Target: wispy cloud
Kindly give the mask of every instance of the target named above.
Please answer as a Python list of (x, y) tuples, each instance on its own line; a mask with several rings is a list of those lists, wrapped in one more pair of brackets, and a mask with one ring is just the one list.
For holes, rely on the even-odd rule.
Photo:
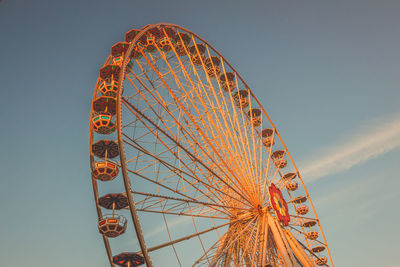
[(392, 150), (400, 146), (400, 113), (388, 118), (376, 120), (371, 120), (369, 125), (361, 129), (356, 133), (351, 135), (344, 141), (338, 144), (333, 144), (320, 153), (318, 153), (310, 159), (300, 165), (300, 169), (303, 179), (309, 182), (317, 180), (325, 176), (347, 170), (356, 165), (376, 157)]

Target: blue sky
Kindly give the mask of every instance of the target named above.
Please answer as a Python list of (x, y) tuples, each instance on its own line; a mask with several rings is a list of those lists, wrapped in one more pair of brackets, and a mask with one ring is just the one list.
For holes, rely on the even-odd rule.
[[(398, 168), (400, 157), (400, 52), (400, 2), (396, 0), (298, 1), (137, 1), (131, 0), (45, 1), (3, 0), (0, 4), (0, 71), (2, 100), (0, 122), (2, 126), (0, 197), (1, 224), (0, 266), (107, 266), (107, 259), (101, 238), (96, 229), (96, 216), (89, 171), (88, 130), (91, 97), (98, 73), (113, 44), (123, 39), (124, 33), (132, 28), (159, 22), (168, 22), (184, 26), (207, 40), (233, 65), (256, 94), (275, 123), (299, 168), (308, 174), (303, 176), (322, 223), (336, 266), (397, 266), (400, 235), (397, 225), (399, 220), (400, 184)], [(119, 245), (131, 242), (126, 236)]]

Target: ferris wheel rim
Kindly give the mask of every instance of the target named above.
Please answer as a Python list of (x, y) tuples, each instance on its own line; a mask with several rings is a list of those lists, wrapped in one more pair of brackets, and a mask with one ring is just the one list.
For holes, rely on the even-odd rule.
[[(100, 220), (103, 216), (100, 206), (98, 203), (99, 196), (97, 180), (93, 177), (93, 171), (95, 167), (95, 163), (94, 156), (92, 152), (92, 146), (94, 139), (94, 131), (92, 125), (92, 120), (94, 116), (94, 113), (91, 107), (90, 117), (89, 132), (89, 148), (91, 175), (93, 192), (94, 194), (94, 198), (98, 220)], [(106, 236), (102, 235), (103, 242), (105, 246), (106, 249), (107, 257), (111, 267), (115, 266), (112, 259), (113, 257), (110, 244), (108, 239)], [(92, 103), (93, 103), (99, 91), (98, 86), (101, 80), (98, 76), (96, 83), (94, 92), (92, 98)], [(106, 62), (110, 61), (110, 56), (109, 56), (106, 61)]]
[[(292, 157), (283, 140), (269, 116), (250, 88), (233, 66), (211, 45), (205, 40), (191, 31), (181, 26), (168, 23), (158, 23), (144, 27), (140, 31), (130, 43), (119, 74), (119, 81), (117, 99), (117, 106), (116, 119), (120, 161), (126, 194), (128, 198), (129, 207), (135, 229), (142, 252), (148, 266), (152, 266), (151, 260), (146, 245), (139, 219), (137, 213), (130, 184), (128, 169), (126, 165), (125, 146), (122, 135), (123, 134), (122, 123), (122, 104), (123, 82), (125, 78), (126, 69), (129, 58), (136, 43), (147, 31), (157, 27), (164, 26), (174, 27), (190, 34), (200, 40), (213, 50), (216, 54), (220, 56), (223, 60), (237, 76), (256, 101), (263, 113), (268, 119), (274, 130), (274, 134), (278, 135), (281, 142), (293, 165), (306, 193), (307, 199), (309, 200), (318, 224), (326, 246), (332, 266), (333, 264), (327, 243), (319, 219), (300, 173), (297, 168)], [(97, 202), (98, 196), (97, 182), (94, 178), (93, 185), (97, 211), (99, 218), (103, 215)], [(113, 267), (111, 251), (108, 240), (103, 236), (110, 262)], [(93, 144), (93, 129), (90, 134), (90, 144)], [(93, 170), (94, 157), (91, 153), (91, 165)], [(95, 95), (100, 81), (99, 78), (96, 84)], [(92, 122), (93, 111), (91, 114), (91, 120)]]

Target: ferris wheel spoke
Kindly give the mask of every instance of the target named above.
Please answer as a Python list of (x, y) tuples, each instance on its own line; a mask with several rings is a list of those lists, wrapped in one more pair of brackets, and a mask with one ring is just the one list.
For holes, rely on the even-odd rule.
[[(222, 216), (224, 213), (212, 207), (203, 206), (203, 205), (190, 206), (188, 202), (183, 203), (179, 203), (179, 207), (173, 206), (175, 207), (168, 207), (177, 203), (170, 203), (173, 201), (169, 201), (163, 200), (165, 201), (159, 201), (153, 204), (149, 203), (138, 205), (138, 209), (144, 212), (164, 213), (166, 214), (181, 215), (197, 217), (204, 217), (218, 219), (228, 219), (231, 217)], [(141, 207), (145, 205), (147, 207)]]
[[(230, 125), (228, 125), (227, 121), (224, 117), (229, 116), (230, 113), (224, 110), (226, 106), (222, 107), (218, 97), (215, 93), (216, 90), (213, 87), (211, 83), (211, 90), (210, 90), (213, 94), (215, 101), (216, 108), (211, 109), (213, 116), (209, 121), (211, 123), (216, 122), (216, 124), (213, 124), (219, 135), (223, 141), (226, 140), (223, 147), (218, 149), (225, 149), (229, 155), (227, 156), (225, 153), (224, 157), (227, 158), (227, 162), (233, 162), (236, 169), (242, 172), (247, 168), (242, 167), (240, 161), (237, 161), (237, 159), (242, 159), (238, 156), (241, 154), (238, 150), (236, 146), (231, 146), (231, 140), (235, 145), (236, 141), (233, 137), (232, 133), (235, 133), (237, 131)], [(251, 177), (251, 175), (241, 173), (239, 176), (241, 187), (244, 184), (251, 184), (251, 180), (247, 183), (243, 183), (243, 177)], [(199, 89), (203, 88), (204, 94), (210, 103), (212, 97), (208, 95), (208, 89), (207, 91), (203, 85)], [(197, 75), (197, 79), (201, 79), (195, 67), (192, 71)], [(219, 95), (223, 95), (221, 88)], [(220, 117), (215, 110), (219, 110)], [(222, 117), (223, 124), (219, 118)], [(224, 96), (220, 98), (224, 100)], [(207, 107), (205, 106), (203, 101), (203, 106)], [(231, 129), (232, 131), (228, 131)], [(226, 137), (226, 139), (223, 138)]]
[[(203, 184), (208, 190), (212, 189), (216, 191), (216, 192), (227, 196), (230, 197), (227, 193), (220, 190), (220, 189), (216, 188), (211, 184), (206, 183), (205, 179), (200, 179), (196, 174), (192, 172), (193, 175), (190, 174), (186, 172), (180, 168), (176, 167), (173, 165), (166, 162), (160, 158), (154, 155), (147, 151), (143, 148), (139, 146), (137, 146), (125, 140), (125, 142), (131, 145), (140, 151), (142, 151), (155, 159), (154, 164), (158, 162), (163, 164), (169, 169), (170, 169), (173, 174), (173, 175), (177, 175), (182, 179), (188, 182), (188, 184), (195, 185), (193, 184), (199, 183)], [(182, 175), (183, 174), (184, 174), (195, 180), (195, 182), (191, 182), (184, 179)], [(180, 161), (183, 158), (179, 158)]]
[[(184, 129), (184, 127), (180, 128), (183, 129)], [(166, 110), (170, 113), (167, 109)], [(193, 139), (194, 141), (196, 140), (194, 139)], [(203, 152), (205, 151), (203, 150), (202, 150)], [(159, 100), (158, 102), (160, 102)], [(157, 92), (156, 91), (156, 93), (157, 93)], [(154, 95), (153, 94), (153, 96), (154, 96)], [(193, 137), (192, 136), (192, 138), (193, 138)], [(206, 157), (206, 159), (207, 159), (207, 158)]]
[(212, 227), (208, 229), (200, 231), (190, 235), (187, 235), (183, 237), (155, 246), (151, 247), (146, 250), (149, 252), (153, 252), (166, 247), (174, 245), (174, 244), (182, 242), (190, 239), (216, 230), (226, 226), (230, 224), (232, 222), (228, 222), (217, 226)]
[(139, 212), (150, 213), (159, 214), (170, 215), (183, 216), (196, 218), (207, 219), (227, 219), (226, 217), (222, 217), (207, 215), (198, 214), (190, 213), (179, 212), (178, 214), (177, 212), (165, 211), (154, 210), (140, 209), (140, 208), (136, 210)]
[[(308, 248), (308, 247), (298, 240), (296, 240), (299, 245), (301, 245), (301, 247), (307, 251), (317, 259), (320, 259), (320, 256), (318, 255)], [(326, 263), (321, 265), (319, 266), (325, 266), (329, 267)]]
[(224, 260), (229, 259), (226, 261), (230, 262), (233, 250), (238, 243), (241, 242), (242, 237), (245, 236), (245, 233), (248, 233), (249, 228), (253, 226), (254, 228), (254, 222), (258, 220), (259, 219), (258, 217), (254, 217), (248, 222), (243, 224), (242, 222), (234, 224), (231, 229), (233, 230), (231, 231), (227, 231), (223, 246), (219, 247), (221, 248), (213, 257), (213, 261), (211, 265), (216, 264), (219, 262), (217, 261), (224, 259)]
[(273, 174), (271, 175), (269, 175), (270, 180), (269, 178), (270, 183), (273, 183), (275, 179), (276, 178), (278, 173), (279, 173), (279, 168), (276, 168), (273, 172)]
[[(188, 113), (186, 109), (182, 106), (182, 104), (178, 99), (177, 103), (178, 101), (182, 107), (182, 108), (188, 116), (192, 121), (193, 123), (197, 125), (195, 120), (193, 120), (193, 116), (190, 115), (190, 113)], [(191, 101), (191, 100), (190, 96), (188, 96), (186, 91), (185, 91), (187, 98)], [(203, 122), (203, 126), (205, 125), (204, 122), (205, 121), (201, 121)], [(191, 102), (191, 103), (192, 105), (195, 103)], [(169, 88), (169, 87), (167, 84), (166, 86)], [(149, 60), (149, 64), (151, 64), (150, 62)], [(199, 127), (198, 131), (200, 129)], [(207, 140), (207, 138), (204, 139)], [(194, 86), (193, 88), (195, 88)], [(199, 118), (201, 118), (200, 116)]]
[(277, 247), (275, 246), (273, 246), (271, 250), (271, 258), (274, 263), (279, 266), (285, 266), (285, 264), (283, 260)]
[[(198, 117), (201, 118), (203, 116)], [(183, 66), (182, 69), (184, 69)], [(176, 78), (174, 79), (178, 80)], [(166, 62), (168, 63), (167, 60)], [(174, 76), (176, 77), (176, 75)], [(151, 55), (150, 54), (150, 56), (151, 56)], [(172, 69), (171, 68), (171, 70), (172, 70)], [(194, 88), (195, 88), (195, 87), (194, 86)]]
[[(253, 146), (253, 152), (252, 154), (250, 142), (252, 140), (254, 145), (254, 127), (250, 127), (251, 135), (253, 138), (251, 139), (248, 135), (248, 131), (247, 127), (237, 127), (240, 129), (244, 129), (243, 134), (241, 131), (242, 143), (243, 144), (245, 151), (247, 147), (247, 157), (249, 161), (248, 163), (250, 167), (253, 163), (253, 162), (257, 160), (254, 153), (255, 151)], [(225, 66), (225, 61), (221, 59), (223, 74), (227, 75), (226, 69)], [(243, 112), (241, 112), (242, 122), (248, 121), (248, 119), (252, 119), (252, 112), (250, 118), (248, 118), (244, 117)], [(257, 180), (256, 168), (253, 168), (253, 165), (250, 169), (252, 170), (252, 174)], [(231, 104), (234, 105), (233, 102), (233, 98), (231, 94), (230, 96)], [(240, 88), (237, 84), (237, 79), (235, 83), (236, 84), (236, 88)], [(251, 108), (251, 100), (249, 100), (250, 110)], [(236, 114), (236, 110), (233, 108), (233, 113)], [(236, 77), (236, 72), (235, 74), (235, 79)], [(248, 124), (248, 122), (245, 123)]]
[(298, 215), (292, 215), (294, 214), (290, 215), (292, 217), (302, 219), (310, 220), (318, 222), (319, 220), (315, 218), (302, 216)]
[[(124, 140), (125, 143), (129, 145), (149, 156), (155, 159), (152, 165), (157, 165), (155, 164), (160, 163), (162, 164), (170, 170), (172, 176), (173, 175), (177, 175), (182, 179), (189, 183), (189, 184), (193, 185), (196, 183), (192, 183), (182, 177), (182, 173), (183, 174), (203, 184), (207, 187), (209, 187), (213, 188), (213, 186), (208, 184), (196, 177), (173, 165), (165, 161), (158, 156), (151, 153), (139, 145), (133, 140), (132, 140), (128, 137), (125, 137), (131, 140), (132, 142), (130, 142), (126, 140)], [(151, 165), (147, 165), (146, 168), (151, 167)], [(135, 144), (131, 143), (134, 142)]]
[(224, 248), (225, 247), (228, 236), (232, 235), (233, 233), (233, 227), (230, 226), (225, 234), (218, 239), (198, 260), (197, 259), (193, 266), (206, 264), (209, 266), (215, 266), (221, 255), (221, 253)]
[[(232, 139), (231, 131), (230, 133), (229, 129), (233, 128), (233, 123), (229, 124), (225, 117), (227, 116), (230, 117), (230, 114), (226, 105), (224, 97), (218, 97), (216, 90), (210, 80), (208, 75), (205, 75), (208, 81), (209, 85), (208, 87), (206, 84), (201, 84), (197, 89), (203, 89), (202, 91), (198, 91), (198, 96), (204, 96), (204, 99), (208, 101), (208, 103), (202, 102), (203, 105), (207, 110), (208, 106), (213, 107), (211, 110), (214, 116), (215, 120), (217, 124), (216, 129), (221, 129), (222, 131), (221, 137), (227, 136), (227, 137)], [(202, 81), (200, 75), (192, 63), (193, 70), (193, 74), (194, 73), (198, 81)], [(203, 60), (201, 59), (202, 63), (202, 68), (206, 74)], [(219, 95), (222, 96), (223, 94), (220, 86), (218, 87), (220, 88)], [(219, 117), (215, 110), (219, 110), (221, 114)], [(221, 105), (220, 98), (224, 101), (225, 105)], [(227, 143), (232, 150), (229, 141), (231, 140), (227, 140)], [(237, 139), (232, 141), (235, 146)], [(212, 96), (208, 95), (210, 90)], [(222, 124), (220, 118), (222, 118), (223, 123)], [(228, 131), (224, 131), (224, 126), (225, 128)], [(214, 121), (212, 118), (210, 121)], [(214, 101), (211, 100), (213, 97)], [(193, 81), (192, 82), (193, 85)]]
[[(192, 172), (192, 175), (183, 170), (181, 169), (183, 168), (178, 168), (154, 155), (149, 152), (141, 146), (135, 141), (126, 136), (124, 136), (134, 143), (132, 143), (125, 140), (126, 141), (124, 142), (132, 146), (139, 151), (140, 151), (152, 157), (172, 171), (172, 173), (177, 175), (188, 183), (192, 185), (195, 189), (203, 194), (203, 195), (208, 196), (209, 199), (212, 200), (209, 196), (193, 185), (193, 182), (191, 182), (184, 178), (182, 174), (184, 174), (205, 186), (208, 191), (212, 188), (211, 192), (215, 192), (219, 193), (219, 194), (229, 198), (233, 198), (233, 196), (231, 196), (226, 192), (223, 191), (211, 184), (207, 183), (204, 179), (200, 179), (196, 174)], [(214, 196), (218, 199), (221, 199), (216, 195)], [(190, 170), (192, 169), (190, 168), (186, 168)], [(180, 158), (177, 159), (180, 160)]]
[(265, 174), (263, 171), (262, 176), (265, 177), (260, 180), (263, 182), (263, 183), (261, 191), (261, 198), (263, 203), (267, 203), (269, 195), (268, 188), (270, 183), (268, 178), (269, 178), (268, 174), (270, 166), (271, 161), (271, 157), (270, 157), (272, 150), (272, 148), (270, 148), (270, 149), (268, 152), (268, 158), (266, 159), (267, 163), (266, 161)]
[[(256, 188), (256, 180), (258, 177), (257, 173), (257, 169), (254, 165), (254, 163), (257, 167), (257, 157), (255, 156), (254, 139), (254, 127), (250, 127), (251, 131), (250, 137), (246, 127), (244, 131), (242, 132), (244, 133), (245, 147), (247, 147), (248, 151), (248, 156), (249, 160), (250, 168), (252, 171), (252, 175), (254, 183), (254, 187)], [(221, 61), (222, 64), (223, 74), (227, 76), (224, 61)], [(252, 101), (249, 101), (249, 105), (250, 111), (252, 108)], [(250, 113), (250, 120), (253, 120), (253, 115), (254, 114)], [(250, 146), (252, 142), (253, 146)]]
[[(142, 212), (151, 213), (155, 213), (172, 215), (181, 216), (187, 216), (197, 218), (219, 219), (223, 220), (227, 220), (231, 217), (226, 217), (221, 216), (222, 212), (218, 211), (217, 213), (216, 210), (212, 208), (206, 209), (202, 206), (198, 206), (203, 210), (199, 211), (198, 211), (194, 208), (181, 207), (176, 211), (174, 213), (174, 209), (171, 209), (162, 204), (162, 202), (158, 202), (160, 203), (152, 204), (150, 209), (150, 207), (143, 208), (139, 204), (137, 210)], [(188, 203), (185, 203), (186, 206), (188, 206)]]
[(243, 198), (243, 200), (244, 200), (248, 201), (246, 197), (245, 197), (228, 183), (220, 177), (211, 169), (196, 157), (185, 148), (174, 140), (175, 139), (170, 136), (166, 133), (166, 132), (156, 125), (154, 123), (135, 107), (131, 104), (129, 102), (123, 101), (123, 102), (126, 106), (131, 108), (131, 112), (135, 114), (135, 116), (141, 117), (145, 119), (152, 124), (152, 126), (156, 128), (161, 132), (169, 139), (174, 142), (184, 151), (191, 157), (195, 160), (217, 178), (229, 188), (230, 188), (237, 194)]
[(226, 237), (224, 237), (225, 236), (221, 237), (206, 251), (204, 253), (192, 266), (200, 265), (205, 264), (207, 264), (207, 266), (211, 266), (210, 263), (210, 257), (207, 255), (213, 255), (212, 251), (218, 249), (218, 246), (221, 242), (221, 240)]
[[(148, 196), (143, 199), (136, 202), (137, 207), (143, 211), (172, 212), (178, 215), (181, 214), (191, 214), (205, 216), (205, 214), (209, 217), (219, 219), (230, 219), (230, 214), (224, 210), (226, 208), (220, 205), (216, 206), (215, 204), (200, 202), (202, 201), (193, 201), (185, 199), (180, 199), (172, 197), (166, 197), (154, 196), (153, 194), (141, 193), (139, 195), (144, 195)], [(195, 203), (198, 205), (190, 205), (190, 203)]]
[[(193, 87), (194, 89), (195, 87), (195, 85), (194, 87), (193, 82), (191, 82), (191, 83)], [(203, 120), (203, 125), (207, 124), (206, 123), (205, 124)], [(224, 151), (222, 149), (219, 150)], [(149, 64), (151, 64), (150, 61)], [(184, 69), (183, 66), (182, 69)], [(199, 99), (201, 99), (200, 96)], [(192, 117), (191, 119), (193, 120)], [(214, 138), (215, 140), (215, 135)], [(179, 82), (178, 80), (177, 82)], [(177, 80), (177, 79), (176, 78), (176, 80)], [(193, 104), (193, 103), (192, 102), (192, 104)], [(199, 112), (199, 114), (200, 114), (200, 113)], [(212, 123), (212, 120), (211, 121)], [(220, 135), (221, 135), (221, 134), (220, 133)]]
[[(161, 88), (163, 87), (163, 83), (161, 81), (160, 77), (158, 76), (155, 78), (151, 78), (146, 74), (148, 73), (144, 72), (144, 75), (147, 80), (153, 89), (156, 90), (157, 88)], [(165, 73), (164, 71), (163, 74), (160, 70), (161, 69), (157, 69), (160, 74), (161, 72), (162, 74), (161, 77), (165, 77), (169, 75), (173, 70), (166, 69)], [(139, 67), (143, 70), (142, 65), (138, 62)], [(142, 85), (142, 87), (144, 83), (140, 80), (138, 79), (139, 77), (137, 79)], [(180, 68), (180, 66), (176, 66), (175, 69), (175, 71)], [(158, 86), (154, 86), (155, 82), (158, 82), (159, 84)], [(152, 72), (152, 75), (154, 75), (154, 72)], [(135, 76), (136, 78), (136, 75)]]
[[(222, 129), (222, 136), (228, 136), (227, 144), (229, 149), (227, 149), (228, 152), (233, 150), (233, 153), (241, 155), (241, 153), (235, 144), (239, 141), (235, 133), (235, 126), (232, 122), (231, 116), (230, 115), (231, 113), (225, 101), (225, 97), (218, 97), (215, 89), (208, 75), (207, 74), (203, 59), (200, 56), (201, 65), (210, 86), (211, 96), (209, 96), (208, 91), (202, 83), (200, 89), (202, 88), (207, 100), (211, 103), (212, 95), (217, 107), (221, 114), (222, 112), (221, 116), (218, 116), (215, 109), (212, 110), (214, 115), (215, 120), (217, 124), (216, 128)], [(201, 80), (200, 74), (196, 69), (192, 62), (192, 68), (197, 80)], [(231, 93), (230, 95), (229, 93), (232, 110), (235, 112), (233, 100)], [(219, 82), (218, 83), (219, 91), (219, 95), (222, 96), (223, 95), (223, 91)], [(241, 161), (240, 163), (239, 161), (240, 167), (236, 163), (236, 167), (241, 170), (245, 169)], [(252, 177), (248, 173), (243, 175), (245, 177)], [(251, 184), (253, 180), (249, 178), (247, 182)], [(194, 38), (192, 36), (193, 43), (197, 46)], [(239, 125), (238, 130), (243, 129), (243, 127), (240, 127), (240, 123), (237, 124)], [(233, 157), (234, 161), (234, 163), (237, 157)], [(225, 68), (223, 75), (226, 75)], [(222, 124), (220, 118), (218, 117), (222, 117)], [(244, 165), (248, 167), (249, 163)], [(223, 131), (225, 127), (227, 131)], [(207, 51), (209, 46), (206, 46)], [(233, 132), (228, 130), (233, 129)], [(228, 117), (229, 121), (225, 118)], [(232, 160), (229, 161), (232, 162)]]
[[(175, 189), (168, 186), (163, 183), (156, 181), (142, 174), (132, 170), (128, 169), (128, 172), (133, 174), (147, 181), (163, 188), (170, 192), (175, 193), (184, 197), (191, 198), (191, 197)], [(197, 200), (195, 199), (193, 198), (193, 200)]]
[(228, 206), (223, 205), (214, 203), (209, 203), (201, 201), (190, 199), (184, 199), (167, 196), (151, 194), (142, 192), (132, 191), (132, 193), (139, 195), (148, 196), (148, 197), (164, 199), (165, 200), (171, 200), (185, 202), (198, 204), (207, 206), (216, 207), (227, 209), (233, 209), (239, 211), (247, 211), (247, 209), (242, 208), (238, 207)]
[[(244, 245), (242, 248), (242, 254), (240, 260), (241, 263), (244, 259), (246, 263), (246, 267), (248, 262), (251, 262), (252, 257), (251, 259), (249, 256), (252, 251), (251, 246), (250, 244), (254, 237), (255, 231), (257, 231), (261, 220), (259, 219), (258, 218), (258, 222), (255, 227), (253, 227), (251, 231), (246, 240), (243, 241)], [(253, 244), (254, 248), (252, 249), (256, 250), (255, 245), (257, 244)]]
[[(302, 229), (300, 230), (294, 228), (298, 231), (296, 232), (301, 234), (300, 238), (305, 241), (305, 242), (309, 248), (311, 247), (310, 240), (306, 237), (305, 230), (304, 226), (302, 224), (302, 220), (304, 217), (297, 215), (290, 215), (292, 219), (291, 221), (292, 223), (289, 223), (288, 227), (292, 227), (297, 225)], [(294, 201), (293, 202), (293, 198), (289, 191), (287, 191), (288, 195), (289, 195), (290, 201), (294, 210), (296, 210), (296, 205)], [(298, 222), (294, 225), (293, 224), (293, 219), (294, 219)], [(311, 219), (314, 220), (316, 219)]]
[[(299, 234), (304, 238), (306, 238), (306, 234), (304, 230), (303, 231), (296, 229), (298, 228), (293, 227), (293, 225), (291, 225), (287, 226)], [(320, 244), (326, 246), (327, 244), (317, 239), (316, 239), (312, 240), (312, 241)], [(309, 248), (309, 245), (308, 246)]]
[[(185, 137), (187, 137), (188, 134), (187, 134), (185, 135), (183, 136)], [(194, 145), (189, 143), (189, 145), (193, 146)], [(195, 154), (198, 155), (198, 154), (195, 150)], [(189, 134), (191, 134), (190, 132)], [(186, 139), (187, 139), (188, 138), (186, 138)]]
[[(256, 149), (258, 149), (259, 158), (258, 163), (259, 161), (258, 170), (257, 188), (258, 196), (261, 196), (260, 200), (264, 202), (262, 203), (266, 203), (266, 201), (264, 201), (262, 197), (264, 193), (264, 188), (266, 187), (263, 187), (264, 181), (263, 172), (264, 164), (266, 164), (268, 169), (269, 162), (268, 161), (270, 157), (271, 153), (270, 152), (267, 148), (265, 148), (262, 140), (262, 134), (258, 131), (256, 135), (261, 136), (261, 138), (256, 139), (258, 143), (257, 144)], [(261, 129), (264, 129), (263, 124), (264, 120), (262, 120)], [(269, 157), (267, 159), (264, 157)], [(267, 161), (264, 163), (265, 160)], [(264, 152), (267, 151), (267, 153)]]

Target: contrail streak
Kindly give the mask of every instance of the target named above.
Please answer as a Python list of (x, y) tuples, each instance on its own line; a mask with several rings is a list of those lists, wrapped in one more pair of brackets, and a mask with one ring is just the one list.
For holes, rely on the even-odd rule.
[(348, 138), (343, 143), (334, 145), (327, 149), (322, 153), (316, 155), (311, 159), (302, 164), (300, 169), (303, 179), (309, 182), (317, 180), (325, 176), (347, 170), (358, 164), (362, 163), (392, 150), (400, 146), (400, 113), (382, 122), (378, 123), (374, 120), (375, 123), (364, 129), (357, 134), (354, 134)]

